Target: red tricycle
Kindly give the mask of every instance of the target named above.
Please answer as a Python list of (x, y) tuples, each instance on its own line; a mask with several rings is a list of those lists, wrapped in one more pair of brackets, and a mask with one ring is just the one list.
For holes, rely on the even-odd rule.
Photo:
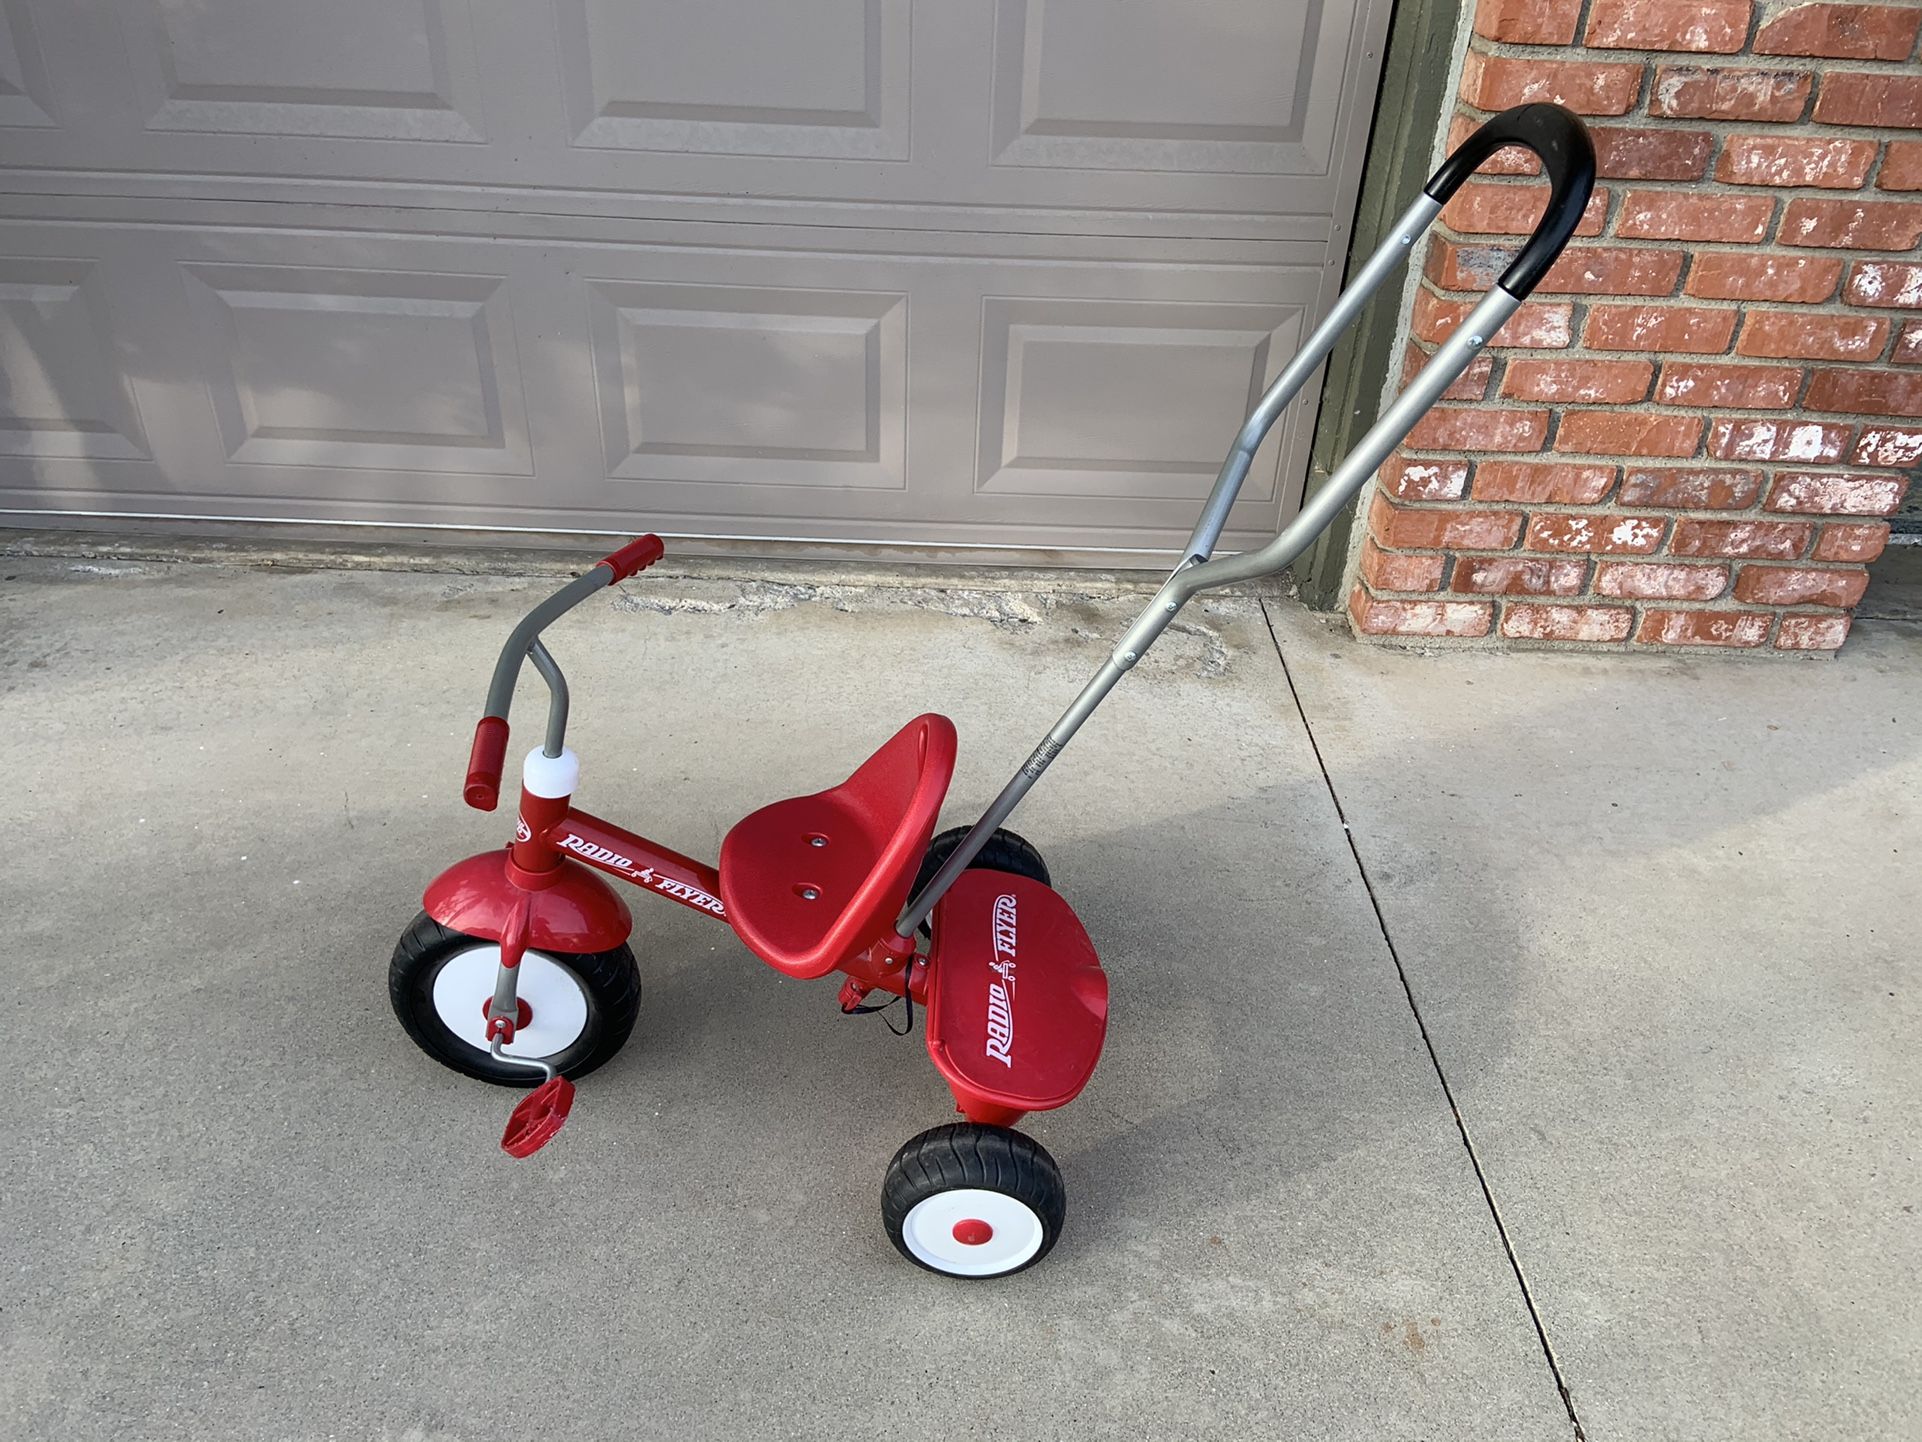
[[(496, 808), (507, 749), (509, 704), (524, 664), (530, 660), (550, 691), (544, 739), (525, 756), (513, 839), (503, 848), (468, 858), (436, 877), (393, 956), (389, 994), (403, 1028), (428, 1055), (462, 1073), (507, 1086), (538, 1085), (515, 1110), (501, 1144), (513, 1156), (528, 1156), (558, 1132), (573, 1102), (573, 1082), (613, 1057), (633, 1030), (641, 996), (628, 907), (603, 877), (615, 877), (727, 925), (760, 960), (797, 979), (840, 973), (839, 1006), (846, 1013), (921, 1008), (927, 1049), (962, 1118), (910, 1139), (886, 1167), (882, 1219), (897, 1249), (922, 1267), (956, 1277), (1004, 1276), (1036, 1263), (1056, 1243), (1065, 1213), (1065, 1187), (1053, 1158), (1015, 1123), (1073, 1100), (1091, 1078), (1106, 1035), (1109, 983), (1089, 937), (1033, 846), (1001, 825), (1093, 711), (1197, 593), (1280, 571), (1300, 554), (1470, 363), (1547, 271), (1579, 221), (1594, 181), (1594, 153), (1580, 121), (1555, 105), (1526, 105), (1492, 118), (1450, 155), (1249, 415), (1225, 461), (1180, 561), (1095, 675), (974, 825), (934, 835), (957, 756), (956, 728), (937, 713), (913, 718), (839, 784), (757, 809), (728, 830), (716, 867), (677, 853), (574, 806), (581, 764), (566, 742), (569, 688), (541, 633), (573, 606), (659, 561), (664, 545), (652, 534), (626, 544), (532, 609), (501, 650), (473, 741), (463, 798), (476, 809)], [(1547, 211), (1523, 250), (1294, 519), (1264, 547), (1214, 558), (1211, 553), (1262, 440), (1359, 311), (1464, 180), (1494, 151), (1510, 144), (1535, 150), (1552, 182)]]

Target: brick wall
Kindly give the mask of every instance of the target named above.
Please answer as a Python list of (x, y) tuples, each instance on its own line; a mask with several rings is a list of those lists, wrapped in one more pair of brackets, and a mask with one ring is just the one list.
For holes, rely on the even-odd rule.
[[(1490, 113), (1527, 100), (1556, 100), (1589, 118), (1601, 179), (1574, 242), (1537, 292), (1382, 470), (1367, 508), (1349, 609), (1363, 633), (1639, 647), (1698, 646), (1829, 650), (1842, 645), (1856, 603), (1922, 450), (1922, 89), (1917, 5), (1786, 4), (1744, 0), (1479, 0), (1449, 138), (1453, 145)], [(1539, 215), (1547, 191), (1531, 155), (1508, 150), (1461, 190), (1431, 234), (1411, 318), (1405, 367), (1412, 374), (1494, 278)]]

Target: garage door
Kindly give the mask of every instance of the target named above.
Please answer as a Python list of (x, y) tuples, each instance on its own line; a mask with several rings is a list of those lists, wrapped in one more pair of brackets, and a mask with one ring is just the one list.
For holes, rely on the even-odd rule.
[[(1385, 0), (197, 0), (0, 0), (0, 507), (37, 525), (103, 515), (603, 532), (1131, 552), (1177, 546), (1243, 412), (1334, 295), (1387, 18)], [(1297, 501), (1312, 417), (1297, 417), (1272, 439), (1230, 524), (1229, 544), (1266, 534)]]

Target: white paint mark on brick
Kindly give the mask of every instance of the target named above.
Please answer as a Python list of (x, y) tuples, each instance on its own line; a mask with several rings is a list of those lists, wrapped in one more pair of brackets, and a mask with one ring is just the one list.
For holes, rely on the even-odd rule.
[(1899, 430), (1872, 428), (1863, 432), (1856, 451), (1856, 460), (1863, 464), (1894, 467), (1912, 465), (1922, 460), (1922, 431)]
[(1609, 532), (1609, 540), (1616, 545), (1634, 548), (1650, 545), (1659, 534), (1660, 527), (1655, 523), (1640, 518), (1621, 518)]
[[(1805, 424), (1791, 427), (1784, 455), (1792, 459), (1813, 459), (1821, 456), (1825, 438), (1823, 426)], [(1774, 436), (1774, 427), (1770, 427), (1770, 441)]]

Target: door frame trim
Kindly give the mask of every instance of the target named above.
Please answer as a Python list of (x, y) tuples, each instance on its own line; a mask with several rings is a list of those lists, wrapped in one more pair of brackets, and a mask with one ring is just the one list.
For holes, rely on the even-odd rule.
[[(1392, 14), (1347, 260), (1349, 274), (1369, 257), (1431, 171), (1457, 81), (1462, 49), (1460, 35), (1469, 0), (1397, 0)], [(1364, 311), (1332, 352), (1327, 362), (1303, 495), (1304, 504), (1326, 485), (1336, 464), (1377, 419), (1385, 404), (1385, 378), (1401, 373), (1396, 347), (1405, 330), (1405, 305), (1387, 305), (1387, 294)], [(1318, 611), (1339, 609), (1360, 498), (1344, 507), (1294, 568), (1293, 576), (1303, 600)], [(1437, 54), (1449, 57), (1445, 66), (1432, 63)]]

